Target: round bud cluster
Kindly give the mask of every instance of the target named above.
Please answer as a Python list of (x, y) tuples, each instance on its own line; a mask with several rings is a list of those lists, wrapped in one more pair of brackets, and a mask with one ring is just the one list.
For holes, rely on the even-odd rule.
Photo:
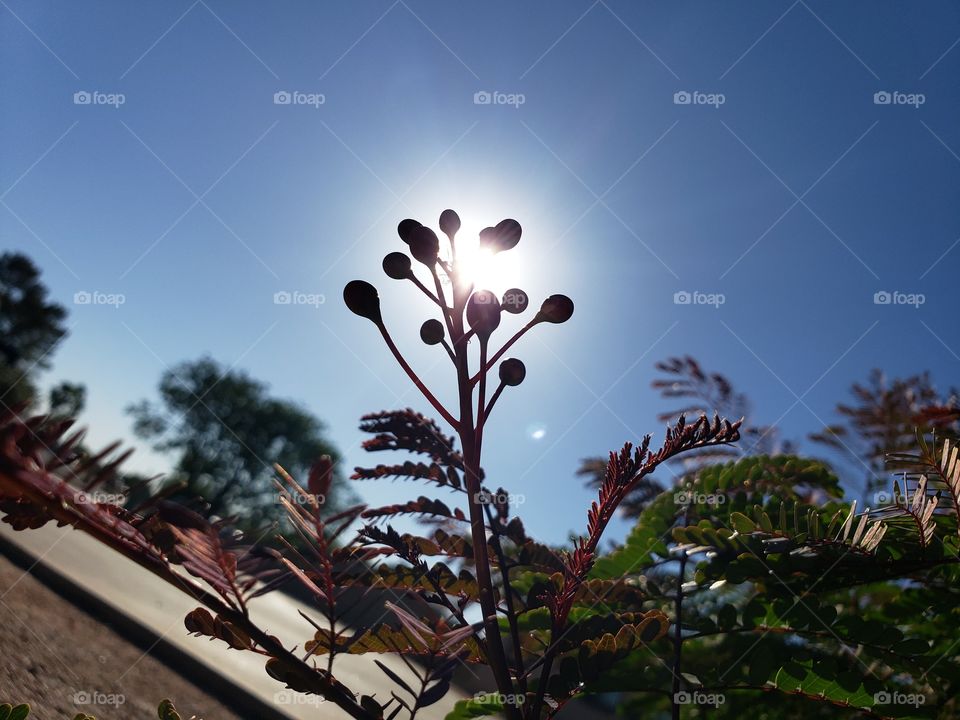
[(416, 228), (421, 227), (421, 223), (415, 220), (407, 218), (401, 221), (398, 225), (398, 234), (403, 242), (409, 244), (412, 233)]
[(492, 292), (485, 290), (480, 290), (473, 293), (467, 301), (466, 310), (467, 322), (481, 340), (486, 340), (499, 325), (501, 316), (501, 309), (499, 301)]
[(384, 272), (391, 278), (397, 280), (407, 279), (412, 276), (412, 271), (410, 258), (405, 253), (397, 252), (392, 252), (385, 256), (382, 265)]
[(441, 230), (452, 241), (455, 235), (459, 230), (461, 226), (461, 220), (457, 213), (451, 209), (447, 209), (442, 212), (439, 219), (439, 225)]
[(508, 358), (501, 363), (499, 367), (499, 378), (504, 385), (511, 386), (517, 386), (521, 384), (525, 377), (526, 371), (524, 363), (518, 359), (514, 358)]
[(543, 321), (558, 324), (566, 322), (573, 315), (574, 309), (573, 301), (567, 296), (560, 294), (550, 295), (542, 304), (538, 314), (538, 318)]
[(411, 253), (416, 260), (429, 267), (433, 267), (437, 263), (439, 252), (439, 240), (435, 232), (431, 229), (425, 226), (421, 226), (414, 229), (410, 235), (409, 244)]
[(441, 343), (444, 337), (444, 328), (442, 323), (436, 319), (428, 319), (422, 325), (420, 329), (420, 336), (423, 342), (428, 345), (435, 345)]
[(480, 246), (495, 253), (511, 249), (518, 244), (522, 233), (521, 225), (514, 219), (505, 219), (493, 227), (485, 228), (480, 234)]
[(504, 311), (513, 314), (519, 314), (525, 311), (529, 304), (529, 298), (526, 292), (518, 288), (510, 288), (504, 292), (501, 301), (501, 306)]
[(378, 324), (382, 323), (379, 298), (376, 288), (368, 282), (360, 280), (354, 280), (347, 283), (343, 292), (344, 302), (353, 313), (366, 318)]

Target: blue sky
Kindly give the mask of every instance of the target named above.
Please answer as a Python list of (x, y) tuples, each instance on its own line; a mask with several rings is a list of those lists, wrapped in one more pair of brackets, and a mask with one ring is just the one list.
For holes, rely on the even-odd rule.
[[(131, 435), (125, 405), (152, 394), (164, 367), (206, 354), (269, 382), (276, 394), (297, 399), (324, 419), (351, 466), (363, 462), (356, 419), (364, 412), (403, 405), (426, 409), (369, 325), (348, 313), (338, 298), (345, 282), (358, 276), (376, 282), (400, 346), (448, 400), (452, 386), (442, 356), (420, 344), (415, 330), (430, 311), (410, 287), (385, 279), (378, 266), (384, 253), (401, 248), (394, 227), (405, 216), (435, 225), (440, 211), (451, 206), (474, 228), (514, 216), (524, 225), (524, 237), (497, 282), (524, 287), (536, 301), (558, 290), (574, 298), (578, 311), (568, 325), (542, 327), (514, 353), (528, 364), (528, 381), (503, 396), (487, 434), (485, 466), (493, 481), (527, 498), (520, 510), (531, 530), (555, 542), (583, 526), (590, 495), (573, 475), (579, 459), (661, 430), (654, 416), (665, 407), (649, 388), (655, 360), (690, 353), (752, 394), (759, 422), (779, 420), (786, 436), (797, 438), (820, 427), (850, 384), (878, 365), (894, 375), (930, 369), (942, 388), (957, 383), (960, 331), (955, 321), (960, 229), (960, 89), (960, 7), (953, 3), (844, 2), (642, 3), (619, 0), (472, 4), (410, 0), (260, 3), (222, 0), (87, 3), (5, 0), (0, 5), (0, 148), (0, 249), (22, 250), (36, 259), (55, 298), (69, 307), (71, 335), (58, 350), (49, 380), (65, 378), (87, 384), (90, 404), (84, 418), (95, 444)], [(424, 489), (400, 484), (364, 487), (366, 500), (389, 503)], [(279, 290), (323, 295), (323, 305), (275, 305)], [(77, 292), (123, 294), (124, 305), (74, 304)], [(875, 304), (874, 294), (884, 292), (922, 295), (923, 305)], [(142, 451), (134, 466), (159, 471), (165, 460)], [(299, 93), (301, 103), (275, 104), (277, 92)], [(720, 307), (696, 303), (722, 294)], [(695, 302), (674, 302), (685, 291)]]

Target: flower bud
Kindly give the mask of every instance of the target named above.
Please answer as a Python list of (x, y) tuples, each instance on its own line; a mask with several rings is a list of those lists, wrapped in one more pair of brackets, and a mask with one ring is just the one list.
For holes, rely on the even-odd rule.
[(441, 231), (445, 233), (451, 240), (461, 227), (461, 220), (457, 213), (451, 209), (447, 209), (442, 212), (439, 219), (439, 224)]
[(516, 288), (510, 288), (503, 295), (501, 302), (502, 309), (507, 312), (514, 314), (520, 314), (526, 309), (529, 303), (528, 295), (522, 289)]
[(434, 231), (427, 227), (421, 226), (414, 229), (411, 234), (409, 242), (411, 253), (415, 259), (429, 267), (433, 267), (437, 262), (439, 251), (439, 240)]
[(496, 232), (494, 227), (487, 227), (479, 232), (479, 240), (481, 248), (489, 249), (495, 252), (494, 246), (496, 239)]
[(406, 279), (412, 275), (411, 264), (411, 260), (405, 253), (397, 252), (392, 252), (385, 256), (382, 265), (384, 272), (391, 278), (397, 280)]
[(500, 250), (507, 250), (511, 249), (517, 245), (521, 237), (522, 231), (521, 225), (515, 219), (506, 219), (498, 223), (495, 229)]
[(354, 280), (347, 283), (343, 292), (343, 297), (347, 306), (353, 313), (366, 318), (379, 325), (382, 321), (379, 299), (376, 288), (368, 282), (360, 280)]
[(494, 253), (511, 249), (517, 245), (521, 236), (522, 230), (520, 225), (516, 220), (510, 219), (506, 219), (498, 223), (497, 227), (488, 227), (481, 231), (480, 236), (480, 245)]
[(444, 337), (444, 326), (438, 319), (429, 319), (423, 323), (420, 329), (420, 336), (423, 342), (428, 345), (435, 345), (440, 343)]
[(525, 377), (526, 371), (524, 363), (518, 359), (514, 358), (508, 358), (501, 363), (499, 367), (499, 376), (502, 383), (508, 386), (516, 386), (521, 384)]
[(468, 300), (466, 308), (466, 317), (470, 326), (481, 340), (485, 340), (498, 326), (500, 322), (501, 312), (499, 301), (491, 291), (481, 290), (472, 294)]
[(412, 219), (403, 219), (398, 226), (398, 233), (400, 237), (405, 243), (409, 244), (411, 235), (416, 228), (421, 227), (421, 223)]
[(557, 294), (549, 297), (543, 301), (541, 308), (538, 314), (538, 318), (543, 321), (560, 324), (569, 320), (573, 313), (574, 309), (573, 301), (567, 296), (561, 294)]

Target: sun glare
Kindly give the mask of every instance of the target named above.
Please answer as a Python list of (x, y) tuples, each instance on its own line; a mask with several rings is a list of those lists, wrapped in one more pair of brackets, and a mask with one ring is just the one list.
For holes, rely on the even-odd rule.
[(483, 227), (470, 227), (465, 223), (456, 237), (457, 251), (457, 260), (462, 276), (473, 284), (476, 289), (487, 289), (499, 295), (510, 287), (523, 286), (523, 278), (521, 256), (517, 249), (496, 253), (479, 247), (479, 234)]

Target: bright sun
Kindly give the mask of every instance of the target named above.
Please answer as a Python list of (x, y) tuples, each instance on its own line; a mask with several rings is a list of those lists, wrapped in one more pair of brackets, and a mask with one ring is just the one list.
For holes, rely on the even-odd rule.
[(487, 289), (499, 295), (510, 287), (522, 286), (523, 275), (521, 257), (516, 249), (497, 253), (479, 247), (479, 233), (482, 227), (469, 227), (465, 222), (456, 238), (458, 267), (465, 278), (473, 283), (476, 289)]

